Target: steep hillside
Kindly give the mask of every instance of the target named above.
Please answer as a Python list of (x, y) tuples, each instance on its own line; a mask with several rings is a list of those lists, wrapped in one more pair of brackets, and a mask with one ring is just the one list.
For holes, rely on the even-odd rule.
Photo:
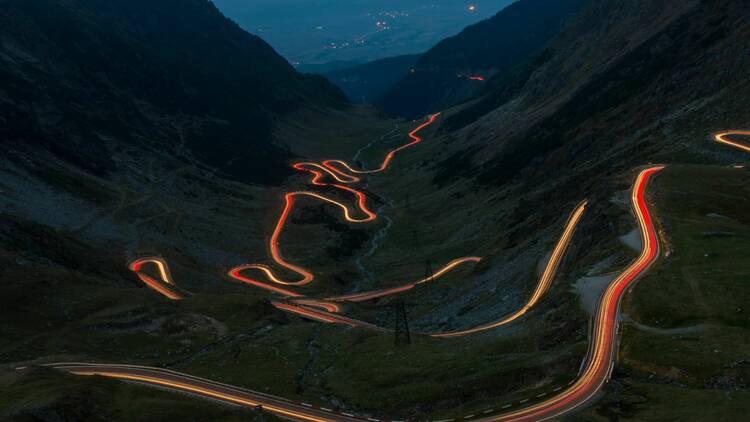
[(542, 169), (556, 168), (556, 172), (580, 173), (586, 161), (601, 171), (608, 166), (625, 168), (638, 160), (653, 160), (655, 156), (667, 158), (673, 156), (695, 160), (711, 160), (716, 151), (707, 143), (687, 144), (676, 134), (703, 130), (702, 137), (713, 129), (727, 125), (737, 116), (747, 91), (746, 64), (740, 60), (744, 48), (741, 42), (749, 26), (741, 18), (739, 2), (713, 1), (709, 2), (660, 2), (646, 6), (628, 2), (619, 2), (608, 7), (601, 3), (589, 7), (558, 37), (546, 47), (545, 58), (510, 80), (499, 89), (461, 108), (445, 120), (450, 130), (463, 134), (484, 133), (488, 140), (477, 145), (476, 139), (466, 138), (464, 148), (480, 147), (468, 154), (474, 157), (471, 173), (484, 183), (499, 186), (521, 179), (526, 183), (535, 183), (530, 177), (543, 177)]
[[(303, 106), (331, 106), (343, 104), (341, 92), (320, 77), (300, 75), (264, 41), (245, 32), (226, 18), (207, 0), (176, 1), (115, 0), (105, 2), (93, 0), (7, 0), (0, 2), (0, 73), (4, 82), (0, 94), (0, 110), (7, 120), (0, 129), (0, 137), (15, 148), (42, 148), (89, 171), (102, 175), (112, 171), (111, 153), (119, 145), (184, 153), (236, 180), (265, 183), (278, 181), (285, 174), (269, 164), (282, 162), (289, 153), (271, 145), (270, 138), (274, 119)], [(265, 170), (249, 172), (248, 167)]]
[(743, 111), (750, 94), (750, 64), (742, 59), (748, 50), (745, 41), (750, 31), (745, 2), (737, 0), (644, 2), (613, 0), (589, 4), (559, 35), (545, 45), (545, 58), (529, 65), (496, 91), (446, 112), (441, 140), (425, 147), (425, 178), (431, 178), (434, 191), (442, 192), (447, 203), (450, 193), (476, 192), (477, 197), (500, 197), (505, 208), (493, 215), (514, 233), (511, 245), (521, 242), (541, 224), (560, 214), (559, 207), (551, 204), (570, 203), (587, 196), (592, 202), (592, 223), (607, 238), (605, 216), (614, 213), (609, 202), (615, 190), (636, 166), (652, 162), (726, 163), (736, 161), (739, 155), (708, 142), (708, 134), (723, 128), (743, 128), (749, 124)]
[(565, 21), (584, 4), (586, 0), (521, 0), (507, 7), (492, 18), (469, 27), (456, 36), (444, 40), (421, 56), (415, 67), (415, 71), (407, 74), (387, 92), (378, 104), (387, 111), (397, 115), (415, 117), (446, 108), (470, 97), (482, 89), (482, 85), (467, 78), (479, 75), (486, 79), (495, 76), (501, 77), (526, 61), (557, 33)]
[[(442, 136), (426, 146), (410, 164), (422, 174), (399, 187), (421, 193), (408, 199), (431, 214), (409, 222), (426, 227), (453, 227), (465, 244), (482, 241), (489, 231), (505, 251), (497, 252), (498, 267), (516, 270), (531, 245), (537, 245), (549, 222), (559, 217), (564, 205), (588, 197), (590, 205), (566, 273), (559, 278), (536, 317), (548, 322), (538, 335), (546, 339), (544, 351), (558, 350), (586, 333), (560, 339), (551, 330), (555, 323), (579, 319), (573, 326), (587, 326), (585, 320), (564, 307), (579, 300), (572, 292), (578, 281), (615, 274), (628, 259), (628, 251), (617, 238), (629, 233), (633, 220), (623, 205), (625, 189), (633, 178), (633, 169), (649, 163), (698, 164), (690, 171), (665, 172), (665, 182), (678, 200), (672, 199), (663, 247), (698, 254), (711, 262), (695, 269), (660, 271), (647, 279), (651, 291), (681, 291), (698, 286), (715, 286), (707, 268), (727, 268), (720, 278), (743, 295), (746, 289), (737, 284), (745, 271), (718, 260), (738, 260), (717, 245), (747, 244), (742, 230), (726, 230), (732, 239), (708, 242), (720, 229), (691, 229), (690, 238), (675, 229), (675, 221), (687, 224), (722, 215), (741, 215), (732, 203), (748, 192), (737, 180), (719, 176), (733, 171), (731, 163), (747, 164), (747, 155), (710, 143), (709, 134), (725, 128), (746, 128), (750, 123), (746, 111), (750, 90), (750, 64), (747, 60), (750, 23), (746, 1), (736, 0), (642, 2), (635, 0), (609, 0), (589, 3), (528, 62), (494, 81), (487, 94), (446, 112)], [(719, 315), (720, 303), (733, 303), (712, 287), (708, 311), (684, 311), (684, 302), (672, 295), (662, 294), (656, 303), (653, 295), (639, 294), (637, 312), (647, 311), (625, 326), (629, 333), (625, 360), (618, 363), (607, 401), (588, 420), (610, 420), (621, 416), (639, 420), (665, 420), (689, 413), (694, 421), (707, 413), (685, 412), (697, 403), (718, 400), (739, 415), (748, 408), (742, 353), (734, 345), (750, 342), (750, 331)], [(456, 308), (464, 320), (481, 321), (482, 309), (506, 309), (498, 300), (513, 296), (518, 279), (504, 273), (482, 283), (473, 284), (452, 299), (469, 297), (470, 306)], [(684, 341), (674, 342), (683, 328), (706, 323), (722, 327), (715, 340), (708, 334), (690, 332)], [(693, 355), (682, 348), (689, 346), (716, 359), (698, 364), (682, 358)], [(686, 204), (688, 192), (703, 196), (689, 198), (703, 207), (682, 209), (674, 204)], [(731, 307), (732, 318), (748, 318), (743, 306)], [(717, 346), (711, 350), (690, 339), (697, 337)], [(699, 201), (715, 191), (726, 203), (715, 200)], [(405, 234), (412, 230), (408, 223), (391, 229)], [(447, 325), (464, 324), (445, 316)], [(456, 220), (472, 222), (459, 228)], [(725, 167), (722, 171), (712, 170), (714, 164)], [(519, 257), (514, 262), (506, 253)]]

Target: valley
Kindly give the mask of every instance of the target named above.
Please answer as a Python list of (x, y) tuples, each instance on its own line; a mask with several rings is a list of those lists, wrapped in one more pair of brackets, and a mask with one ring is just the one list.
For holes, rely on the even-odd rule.
[[(612, 293), (604, 294), (598, 307), (602, 315), (601, 324), (597, 324), (592, 335), (596, 342), (582, 362), (588, 362), (582, 376), (566, 384), (548, 387), (549, 392), (543, 392), (535, 395), (534, 400), (520, 399), (515, 403), (497, 404), (497, 408), (483, 409), (474, 414), (465, 415), (460, 418), (498, 420), (522, 420), (527, 417), (531, 420), (537, 420), (550, 411), (555, 415), (574, 409), (581, 403), (585, 403), (599, 391), (610, 376), (614, 359), (610, 354), (615, 350), (617, 326), (617, 311), (622, 294), (629, 289), (631, 283), (652, 264), (659, 250), (656, 232), (645, 204), (644, 194), (646, 183), (651, 174), (661, 171), (663, 167), (651, 167), (641, 173), (633, 189), (633, 205), (642, 230), (642, 238), (647, 239), (640, 257), (609, 285)], [(51, 364), (51, 366), (78, 375), (99, 375), (160, 385), (172, 389), (187, 391), (217, 399), (254, 407), (262, 405), (266, 410), (280, 415), (309, 420), (347, 420), (354, 415), (340, 409), (337, 414), (325, 405), (314, 404), (312, 410), (304, 409), (309, 404), (299, 405), (275, 397), (269, 402), (262, 393), (250, 393), (250, 402), (240, 398), (222, 385), (211, 387), (211, 382), (189, 376), (162, 372), (157, 368), (110, 364), (106, 365), (80, 364)], [(336, 304), (339, 300), (335, 299), (304, 301), (296, 298), (298, 294), (289, 292), (286, 288), (276, 288), (248, 278), (251, 283), (288, 297), (297, 302), (291, 307), (284, 307), (275, 301), (271, 303), (278, 308), (320, 322), (349, 325), (359, 329), (381, 329), (373, 325), (337, 316), (341, 309)], [(170, 290), (175, 288), (176, 284), (165, 261), (159, 258), (136, 261), (131, 267), (146, 284), (169, 299), (185, 299)], [(374, 294), (344, 296), (345, 300), (372, 300), (403, 293), (417, 286), (411, 284), (408, 289), (394, 288)], [(522, 315), (518, 312), (498, 323), (491, 324), (480, 329), (465, 330), (461, 335), (471, 334), (486, 329), (496, 329)], [(715, 136), (716, 141), (733, 146), (744, 150), (742, 139), (734, 139), (728, 144), (725, 133)], [(141, 266), (152, 262), (158, 270), (155, 275), (161, 282), (141, 272)], [(327, 177), (335, 179), (347, 176), (327, 161)], [(423, 139), (415, 134), (426, 126), (422, 125), (410, 133), (416, 143)], [(270, 281), (280, 284), (289, 284), (276, 278), (269, 272)], [(389, 162), (388, 158), (378, 170), (385, 171)], [(243, 278), (237, 272), (230, 275), (244, 282)], [(316, 172), (313, 181), (325, 176)], [(548, 395), (553, 397), (547, 401), (537, 400)], [(537, 289), (536, 295), (541, 295), (546, 289)], [(531, 305), (527, 305), (522, 311), (530, 310)], [(605, 300), (611, 294), (609, 305)], [(368, 414), (367, 418), (380, 420)], [(465, 411), (469, 411), (474, 406), (468, 406)], [(274, 246), (277, 242), (272, 238), (271, 242)], [(538, 402), (531, 407), (527, 404)], [(429, 283), (439, 283), (436, 279)], [(201, 385), (195, 384), (197, 379)], [(385, 157), (395, 157), (391, 154)]]
[[(744, 111), (750, 94), (750, 65), (744, 59), (750, 27), (741, 0), (622, 2), (524, 0), (420, 55), (323, 76), (301, 75), (260, 38), (246, 33), (208, 1), (7, 0), (0, 3), (0, 138), (8, 150), (0, 159), (0, 298), (0, 420), (368, 420), (372, 421), (545, 420), (740, 420), (750, 408), (747, 386), (750, 337), (747, 278), (750, 124)], [(356, 104), (350, 92), (380, 95), (393, 106)], [(526, 37), (517, 27), (545, 27)], [(388, 72), (375, 88), (366, 81)]]

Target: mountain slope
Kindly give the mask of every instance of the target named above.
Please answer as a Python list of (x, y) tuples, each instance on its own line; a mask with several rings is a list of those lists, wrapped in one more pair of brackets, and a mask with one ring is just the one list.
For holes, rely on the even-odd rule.
[[(600, 4), (589, 6), (567, 30), (547, 46), (547, 59), (509, 80), (505, 86), (457, 110), (446, 122), (450, 130), (462, 132), (490, 131), (494, 128), (513, 128), (507, 131), (495, 132), (494, 140), (483, 146), (482, 171), (475, 172), (484, 182), (499, 185), (518, 179), (524, 170), (533, 172), (548, 160), (563, 164), (565, 169), (576, 170), (574, 164), (586, 159), (600, 167), (613, 162), (623, 167), (657, 153), (664, 156), (679, 146), (674, 136), (660, 136), (659, 132), (682, 130), (674, 121), (682, 116), (698, 114), (709, 132), (718, 122), (739, 113), (733, 104), (741, 98), (747, 87), (744, 77), (745, 66), (738, 62), (739, 41), (748, 27), (742, 23), (733, 24), (741, 15), (735, 3), (727, 1), (659, 3), (644, 7), (630, 2), (611, 5), (611, 10)], [(712, 145), (695, 145), (696, 150), (711, 153)], [(562, 157), (571, 157), (572, 163), (561, 161)], [(621, 49), (611, 49), (612, 44), (622, 45)], [(714, 103), (725, 96), (727, 103)], [(735, 73), (727, 73), (727, 66), (734, 69)]]
[[(446, 112), (444, 122), (445, 144), (436, 145), (432, 157), (433, 184), (444, 189), (467, 184), (477, 189), (503, 192), (503, 196), (524, 198), (513, 218), (524, 218), (534, 204), (543, 204), (550, 194), (571, 201), (598, 192), (607, 193), (607, 184), (635, 166), (656, 161), (687, 160), (691, 162), (714, 162), (721, 152), (705, 140), (708, 134), (723, 127), (743, 127), (742, 104), (748, 93), (748, 66), (741, 59), (748, 28), (740, 1), (685, 2), (671, 1), (645, 4), (635, 1), (613, 1), (593, 2), (580, 12), (561, 33), (544, 46), (544, 59), (531, 62), (488, 94)], [(559, 212), (555, 207), (540, 206), (533, 209), (534, 218), (544, 221)], [(517, 225), (520, 221), (510, 220), (509, 227)]]
[[(98, 174), (107, 173), (113, 164), (107, 157), (114, 143), (187, 153), (232, 179), (255, 182), (276, 182), (284, 174), (272, 171), (269, 162), (280, 163), (288, 153), (270, 144), (273, 120), (284, 114), (311, 103), (322, 107), (339, 105), (345, 102), (340, 92), (319, 77), (300, 75), (262, 40), (245, 32), (226, 18), (207, 0), (176, 1), (115, 0), (104, 2), (93, 0), (10, 0), (0, 2), (0, 35), (3, 41), (0, 51), (0, 71), (5, 82), (0, 97), (3, 116), (15, 116), (0, 129), (3, 140), (17, 146), (40, 145), (59, 156)], [(247, 172), (247, 166), (265, 168), (268, 172)]]
[[(520, 255), (538, 242), (539, 233), (560, 214), (561, 206), (588, 197), (590, 205), (565, 274), (560, 276), (533, 320), (551, 324), (562, 321), (585, 329), (587, 320), (564, 308), (581, 300), (573, 292), (579, 281), (618, 273), (634, 253), (619, 240), (633, 228), (626, 204), (635, 169), (653, 162), (669, 164), (659, 192), (670, 191), (668, 218), (662, 219), (663, 196), (653, 198), (656, 218), (669, 224), (660, 233), (665, 256), (634, 291), (638, 292), (647, 281), (650, 286), (626, 312), (643, 319), (623, 324), (630, 336), (621, 353), (626, 359), (615, 363), (614, 378), (605, 389), (611, 396), (581, 419), (594, 420), (623, 417), (634, 420), (668, 420), (690, 413), (693, 421), (707, 419), (696, 402), (720, 401), (715, 405), (747, 410), (746, 371), (739, 363), (745, 358), (736, 346), (750, 342), (745, 307), (725, 305), (745, 296), (747, 288), (736, 283), (745, 277), (734, 245), (747, 249), (746, 229), (714, 227), (743, 226), (741, 197), (748, 192), (742, 168), (747, 164), (747, 154), (716, 145), (708, 135), (726, 128), (746, 128), (750, 123), (745, 109), (750, 95), (750, 62), (746, 61), (750, 31), (747, 1), (735, 0), (641, 2), (637, 0), (609, 0), (588, 3), (532, 60), (494, 83), (489, 93), (445, 112), (443, 136), (428, 144), (410, 164), (421, 171), (420, 179), (402, 183), (421, 193), (408, 199), (431, 209), (432, 218), (421, 217), (429, 227), (451, 227), (464, 207), (475, 211), (462, 221), (483, 220), (461, 228), (479, 241), (489, 229), (504, 249)], [(498, 304), (516, 280), (498, 275), (497, 279), (465, 289), (459, 298), (470, 297), (472, 308), (461, 316), (466, 318)], [(696, 284), (712, 302), (711, 311), (695, 310), (670, 291), (695, 296)], [(713, 328), (684, 337), (643, 332), (638, 324), (674, 333), (692, 325), (711, 324)], [(574, 342), (573, 337), (545, 342), (545, 350), (557, 350)], [(688, 236), (674, 228), (676, 220), (692, 230)], [(712, 281), (719, 278), (736, 290), (719, 288)], [(563, 369), (548, 374), (547, 382), (566, 373)], [(695, 361), (693, 350), (712, 357)], [(553, 335), (551, 327), (544, 327), (538, 336)], [(708, 229), (698, 223), (714, 220)], [(420, 180), (433, 178), (429, 188)], [(742, 327), (731, 317), (743, 319)], [(713, 238), (724, 232), (728, 238)]]
[(420, 55), (406, 55), (382, 59), (359, 65), (322, 73), (330, 81), (341, 88), (350, 100), (355, 103), (376, 103), (387, 91), (393, 85), (413, 68), (419, 59)]
[(406, 75), (388, 91), (378, 104), (388, 112), (409, 117), (415, 117), (451, 106), (475, 94), (482, 86), (466, 79), (470, 75), (481, 75), (486, 78), (496, 75), (503, 75), (527, 60), (557, 33), (566, 20), (584, 4), (586, 0), (521, 0), (507, 7), (492, 18), (469, 27), (456, 36), (444, 40), (421, 56), (415, 67), (415, 72)]

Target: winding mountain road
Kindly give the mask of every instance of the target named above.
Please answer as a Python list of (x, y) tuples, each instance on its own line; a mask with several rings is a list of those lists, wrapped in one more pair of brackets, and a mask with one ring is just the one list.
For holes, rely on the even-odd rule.
[[(587, 402), (598, 393), (609, 378), (616, 356), (616, 342), (620, 303), (624, 294), (658, 257), (659, 246), (656, 231), (645, 197), (646, 188), (652, 176), (662, 170), (664, 166), (653, 166), (641, 171), (637, 178), (631, 194), (632, 207), (642, 235), (643, 247), (640, 256), (613, 281), (602, 296), (594, 323), (592, 346), (585, 368), (577, 380), (554, 396), (544, 401), (520, 409), (476, 419), (484, 421), (542, 421), (557, 417), (574, 410)], [(380, 421), (370, 417), (357, 417), (352, 414), (339, 413), (329, 409), (315, 408), (308, 404), (297, 403), (284, 399), (164, 369), (125, 365), (74, 363), (55, 363), (48, 366), (77, 375), (96, 375), (184, 392), (232, 404), (253, 407), (262, 406), (265, 410), (286, 418), (305, 421), (350, 421), (361, 420)], [(575, 221), (577, 212), (570, 218)], [(554, 254), (550, 261), (556, 260)]]
[(750, 131), (740, 130), (730, 130), (721, 132), (714, 135), (714, 140), (719, 143), (723, 144), (742, 150), (746, 152), (750, 152), (750, 144), (740, 142), (734, 139), (736, 137), (750, 137)]
[[(296, 191), (285, 194), (285, 206), (277, 222), (269, 243), (269, 249), (274, 262), (279, 266), (290, 272), (295, 273), (301, 278), (296, 281), (289, 281), (279, 278), (267, 264), (245, 264), (229, 270), (229, 276), (241, 282), (249, 284), (289, 297), (302, 297), (302, 294), (277, 285), (302, 287), (308, 284), (315, 278), (312, 272), (300, 266), (287, 262), (283, 257), (279, 249), (279, 239), (297, 198), (304, 196), (313, 198), (337, 206), (342, 210), (345, 220), (350, 223), (367, 223), (377, 219), (377, 215), (368, 208), (366, 195), (361, 191), (345, 185), (362, 181), (359, 175), (379, 173), (387, 170), (396, 154), (423, 141), (419, 133), (436, 121), (441, 113), (435, 113), (409, 133), (410, 142), (389, 151), (379, 167), (372, 170), (363, 170), (355, 169), (345, 161), (337, 160), (326, 160), (321, 163), (309, 162), (296, 163), (292, 166), (299, 171), (312, 173), (311, 184), (317, 187), (334, 189), (354, 195), (357, 199), (357, 207), (361, 217), (356, 217), (344, 203), (325, 195), (310, 191)], [(245, 275), (246, 272), (252, 270), (262, 272), (273, 284)], [(479, 258), (469, 257), (453, 261), (444, 268), (450, 270), (458, 265), (453, 263), (478, 262)], [(323, 181), (326, 176), (333, 178), (338, 183), (328, 183)], [(298, 311), (298, 307), (285, 306), (280, 309)]]
[(586, 403), (598, 393), (611, 375), (611, 371), (617, 356), (617, 330), (621, 300), (625, 293), (647, 269), (651, 266), (658, 256), (659, 244), (657, 235), (645, 196), (645, 192), (649, 181), (653, 175), (663, 170), (664, 166), (653, 166), (641, 171), (637, 178), (631, 194), (631, 205), (639, 225), (642, 242), (642, 251), (638, 258), (625, 269), (608, 287), (600, 299), (595, 317), (591, 349), (584, 369), (576, 381), (553, 397), (522, 409), (481, 420), (490, 421), (543, 421), (558, 417), (575, 409)]
[[(600, 299), (594, 320), (590, 349), (582, 371), (578, 377), (565, 388), (555, 389), (556, 394), (540, 402), (495, 414), (478, 417), (471, 415), (464, 418), (486, 421), (544, 421), (559, 417), (577, 409), (595, 397), (609, 379), (617, 356), (617, 340), (620, 305), (624, 295), (650, 267), (659, 256), (659, 241), (646, 198), (646, 191), (652, 177), (664, 169), (661, 165), (646, 167), (638, 174), (631, 193), (631, 207), (638, 224), (642, 241), (641, 254), (621, 274), (610, 283)], [(380, 421), (371, 417), (360, 417), (264, 394), (164, 369), (130, 365), (75, 363), (54, 363), (47, 366), (78, 375), (96, 375), (184, 392), (236, 405), (258, 407), (286, 418), (305, 421)], [(335, 301), (364, 300), (389, 294), (389, 290), (330, 298), (322, 300), (308, 298), (280, 287), (269, 285), (271, 290), (298, 301), (289, 303), (274, 303), (281, 308), (287, 308), (313, 319), (356, 326), (363, 323), (337, 314), (340, 310)], [(500, 321), (463, 332), (446, 333), (443, 338), (497, 327), (526, 313), (548, 288), (578, 221), (586, 206), (585, 202), (579, 205), (569, 219), (565, 230), (552, 255), (540, 282), (529, 301), (522, 309)], [(132, 263), (130, 268), (148, 285), (171, 299), (181, 299), (166, 264), (161, 258), (143, 258)], [(355, 170), (342, 162), (330, 161), (321, 166), (313, 165), (314, 180), (321, 177), (324, 168), (330, 170), (329, 174), (343, 183), (357, 177), (340, 170), (337, 165), (357, 174), (367, 171)], [(713, 136), (715, 141), (750, 153), (750, 146), (735, 140), (734, 136), (750, 136), (750, 131), (726, 131)], [(142, 265), (153, 264), (158, 268), (162, 283), (142, 273)], [(394, 294), (400, 289), (408, 290), (428, 280), (421, 280), (405, 287), (390, 289)], [(229, 273), (235, 278), (242, 279), (240, 268)], [(457, 259), (442, 270), (447, 271), (462, 261)], [(384, 162), (378, 172), (386, 168), (395, 149)]]
[(264, 394), (193, 376), (159, 368), (130, 365), (77, 363), (54, 363), (46, 366), (77, 375), (88, 376), (100, 376), (186, 393), (230, 404), (262, 409), (288, 419), (319, 422), (334, 421), (360, 421), (364, 419), (307, 404), (294, 402), (285, 399)]
[(588, 201), (584, 201), (578, 205), (570, 216), (568, 220), (563, 233), (552, 253), (548, 261), (541, 278), (530, 299), (524, 306), (507, 316), (497, 321), (478, 326), (473, 328), (442, 333), (430, 334), (434, 337), (458, 337), (493, 329), (506, 325), (516, 320), (526, 314), (531, 308), (535, 306), (552, 284), (560, 264), (570, 244), (571, 238), (583, 215), (588, 204)]
[[(313, 174), (310, 182), (313, 186), (331, 188), (352, 194), (357, 198), (358, 211), (352, 212), (344, 203), (325, 195), (310, 191), (293, 191), (285, 194), (285, 206), (277, 222), (269, 243), (270, 254), (277, 265), (301, 277), (297, 282), (280, 279), (267, 264), (245, 264), (231, 269), (228, 274), (231, 278), (284, 296), (283, 300), (271, 301), (272, 305), (278, 309), (320, 322), (341, 324), (352, 327), (385, 330), (373, 324), (339, 315), (342, 309), (336, 302), (363, 302), (406, 292), (420, 285), (432, 282), (461, 265), (480, 262), (482, 258), (473, 256), (455, 259), (447, 264), (432, 276), (403, 285), (366, 292), (359, 292), (320, 299), (312, 298), (290, 288), (304, 286), (314, 281), (314, 275), (306, 269), (286, 261), (279, 250), (279, 238), (298, 197), (311, 197), (336, 206), (341, 209), (345, 220), (351, 223), (364, 223), (374, 221), (378, 216), (367, 207), (367, 197), (363, 192), (345, 185), (361, 182), (361, 175), (385, 172), (396, 154), (423, 141), (419, 133), (436, 121), (441, 113), (435, 113), (409, 133), (410, 142), (389, 151), (379, 167), (371, 170), (357, 170), (343, 160), (326, 160), (321, 163), (311, 162), (300, 162), (293, 165), (296, 170)], [(527, 313), (540, 299), (550, 286), (575, 230), (582, 217), (588, 202), (584, 201), (578, 205), (569, 218), (564, 231), (549, 260), (540, 281), (530, 299), (523, 307), (499, 320), (464, 330), (428, 334), (434, 337), (458, 337), (497, 328), (516, 320)], [(172, 300), (179, 300), (183, 298), (176, 290), (176, 286), (163, 259), (151, 257), (134, 261), (130, 267), (146, 285)], [(155, 264), (160, 272), (162, 284), (139, 269), (145, 263)], [(245, 274), (249, 270), (263, 273), (270, 283)], [(327, 177), (333, 178), (337, 183), (328, 183), (323, 180)]]
[[(140, 280), (150, 288), (158, 292), (164, 296), (172, 300), (179, 300), (183, 299), (183, 295), (178, 292), (174, 281), (169, 270), (168, 265), (164, 259), (160, 257), (150, 257), (138, 259), (130, 263), (129, 268), (132, 271), (138, 276)], [(161, 278), (161, 282), (154, 279), (142, 271), (142, 267), (147, 264), (151, 264), (157, 267), (159, 274)]]

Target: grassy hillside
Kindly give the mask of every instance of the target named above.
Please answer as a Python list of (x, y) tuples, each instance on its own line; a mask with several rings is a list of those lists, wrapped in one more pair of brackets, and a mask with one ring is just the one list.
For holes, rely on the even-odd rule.
[(10, 368), (10, 372), (3, 372), (0, 376), (0, 385), (6, 393), (0, 400), (0, 408), (9, 410), (1, 416), (5, 420), (9, 420), (22, 422), (64, 420), (108, 421), (112, 420), (133, 421), (221, 420), (232, 421), (277, 421), (274, 416), (265, 414), (261, 416), (257, 411), (238, 407), (226, 407), (185, 395), (179, 395), (159, 390), (143, 391), (143, 387), (104, 379), (72, 376), (45, 369), (37, 369), (23, 374)]
[(728, 166), (673, 166), (666, 171), (655, 186), (655, 211), (660, 220), (665, 252), (664, 258), (635, 288), (624, 304), (623, 311), (627, 318), (624, 323), (618, 367), (601, 403), (581, 416), (579, 420), (645, 420), (654, 421), (677, 420), (693, 421), (716, 420), (742, 420), (750, 409), (750, 393), (747, 389), (750, 376), (747, 351), (750, 346), (750, 287), (746, 255), (750, 241), (750, 189), (750, 172)]

